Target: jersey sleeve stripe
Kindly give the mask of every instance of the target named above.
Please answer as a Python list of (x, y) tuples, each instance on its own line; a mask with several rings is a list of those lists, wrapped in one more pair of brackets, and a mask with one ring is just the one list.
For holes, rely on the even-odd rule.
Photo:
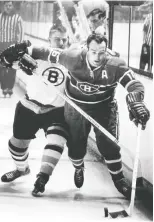
[(129, 71), (125, 72), (123, 76), (119, 79), (119, 82), (124, 88), (130, 81), (135, 80), (134, 72), (131, 70), (127, 70)]
[(59, 57), (61, 53), (59, 50), (53, 49), (52, 49), (49, 54), (48, 59), (49, 62), (56, 63), (59, 61)]
[(130, 82), (129, 81), (129, 85), (128, 83), (126, 87), (125, 87), (128, 92), (135, 92), (136, 91), (144, 93), (144, 87), (142, 83), (138, 80), (134, 80)]

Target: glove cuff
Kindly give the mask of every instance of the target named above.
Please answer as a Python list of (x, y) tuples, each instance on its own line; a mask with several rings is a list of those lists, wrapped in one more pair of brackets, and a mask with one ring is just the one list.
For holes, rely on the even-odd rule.
[(140, 92), (130, 92), (130, 93), (126, 95), (126, 100), (127, 104), (133, 103), (136, 102), (143, 102), (144, 96), (144, 94)]

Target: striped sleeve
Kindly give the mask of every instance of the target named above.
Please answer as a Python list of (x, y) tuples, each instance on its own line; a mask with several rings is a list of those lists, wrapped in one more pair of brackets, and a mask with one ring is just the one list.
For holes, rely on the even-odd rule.
[(58, 48), (50, 49), (50, 52), (48, 60), (53, 63), (57, 63), (57, 62), (62, 65), (67, 69), (70, 71), (74, 70), (74, 68), (79, 61), (81, 57), (81, 49), (80, 49), (77, 47), (70, 47), (70, 48), (62, 50), (63, 49), (56, 49)]
[(16, 37), (17, 42), (21, 42), (23, 40), (24, 34), (24, 30), (23, 21), (21, 17), (22, 16), (18, 16), (17, 22), (17, 26)]
[(142, 83), (138, 80), (136, 79), (135, 74), (133, 71), (134, 70), (129, 69), (125, 67), (118, 67), (122, 70), (123, 74), (119, 80), (119, 83), (129, 92), (140, 92), (144, 93), (144, 87)]
[(7, 15), (3, 13), (1, 14), (0, 15), (0, 41), (3, 42), (11, 42), (9, 43), (21, 42), (23, 39), (23, 33), (24, 35), (23, 26), (23, 22), (21, 18), (18, 14)]

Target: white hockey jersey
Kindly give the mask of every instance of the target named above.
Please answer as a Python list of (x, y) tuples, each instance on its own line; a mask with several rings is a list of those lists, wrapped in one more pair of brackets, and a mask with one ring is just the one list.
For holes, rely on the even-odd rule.
[(50, 62), (46, 61), (38, 60), (38, 68), (37, 68), (35, 73), (33, 76), (29, 76), (27, 83), (27, 88), (26, 86), (27, 93), (25, 97), (21, 102), (22, 104), (36, 113), (43, 113), (47, 112), (51, 110), (53, 106), (58, 107), (59, 107), (63, 106), (65, 101), (58, 95), (56, 89), (55, 91), (55, 86), (60, 92), (64, 93), (65, 83), (66, 76), (68, 72), (65, 67), (59, 64), (53, 64)]

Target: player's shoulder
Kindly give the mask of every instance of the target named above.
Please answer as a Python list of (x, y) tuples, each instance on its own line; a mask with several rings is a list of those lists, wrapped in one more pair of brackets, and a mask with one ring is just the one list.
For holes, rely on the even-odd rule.
[(81, 56), (82, 52), (82, 50), (81, 46), (80, 46), (77, 44), (72, 44), (70, 47), (64, 50), (64, 53), (73, 58), (79, 58), (77, 57)]
[(56, 70), (54, 71), (58, 70), (66, 74), (68, 73), (68, 71), (64, 66), (59, 63), (50, 63), (50, 66), (51, 70)]
[(46, 46), (42, 45), (37, 45), (33, 44), (29, 47), (28, 48), (28, 52), (31, 56), (33, 53), (40, 55), (38, 54), (42, 53), (40, 54), (45, 53), (49, 53), (50, 52), (50, 48), (49, 47), (45, 45)]
[(46, 50), (44, 51), (49, 50), (50, 50), (49, 46), (44, 45), (42, 44), (43, 45), (36, 44), (32, 44), (29, 48), (28, 46), (29, 50), (30, 50), (30, 49), (39, 51)]
[(119, 57), (112, 57), (107, 60), (107, 65), (114, 66), (118, 66), (116, 67), (122, 66), (126, 66), (126, 62), (121, 58)]

